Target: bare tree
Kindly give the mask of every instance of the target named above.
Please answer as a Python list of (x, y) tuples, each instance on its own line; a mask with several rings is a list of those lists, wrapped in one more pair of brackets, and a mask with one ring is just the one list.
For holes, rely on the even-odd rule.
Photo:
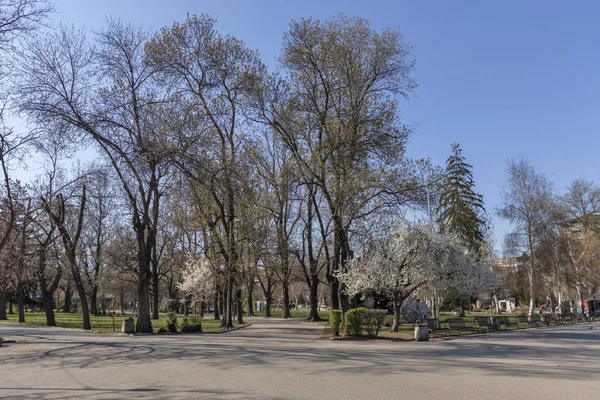
[(590, 275), (593, 265), (598, 263), (598, 249), (600, 243), (597, 236), (599, 228), (598, 220), (600, 216), (600, 187), (591, 181), (583, 179), (575, 179), (567, 189), (567, 191), (561, 199), (562, 208), (565, 214), (565, 219), (564, 223), (567, 230), (564, 236), (566, 242), (571, 272), (570, 276), (574, 283), (576, 291), (578, 307), (583, 308), (583, 291), (586, 279)]
[(109, 20), (107, 28), (96, 35), (95, 46), (90, 47), (80, 31), (63, 26), (43, 38), (28, 45), (19, 67), (21, 78), (17, 89), (19, 109), (34, 122), (47, 127), (58, 127), (73, 139), (93, 142), (114, 169), (128, 203), (131, 223), (138, 245), (138, 309), (137, 332), (152, 332), (149, 308), (149, 289), (151, 273), (151, 255), (156, 239), (163, 179), (166, 173), (163, 162), (164, 132), (161, 125), (156, 123), (161, 115), (151, 78), (153, 71), (146, 63), (143, 47), (146, 40), (146, 33), (119, 21)]
[(13, 46), (16, 39), (34, 31), (40, 24), (44, 23), (49, 13), (53, 11), (51, 3), (47, 0), (0, 0), (0, 52), (5, 51)]
[(86, 216), (87, 222), (83, 240), (86, 250), (85, 268), (83, 270), (90, 298), (90, 313), (94, 315), (98, 315), (98, 297), (101, 268), (103, 262), (104, 250), (112, 232), (109, 228), (112, 218), (115, 211), (115, 195), (112, 183), (109, 177), (109, 170), (110, 166), (102, 167), (96, 167), (92, 166), (89, 174), (87, 174), (88, 188), (88, 205), (86, 209)]
[(224, 36), (214, 30), (214, 21), (205, 15), (188, 17), (184, 23), (175, 23), (172, 27), (163, 29), (147, 46), (147, 52), (155, 68), (160, 71), (159, 77), (175, 95), (173, 100), (181, 104), (185, 125), (171, 129), (177, 133), (177, 147), (181, 150), (173, 162), (187, 178), (197, 194), (195, 198), (201, 201), (201, 206), (207, 208), (204, 212), (213, 239), (224, 261), (226, 280), (226, 294), (224, 326), (229, 329), (233, 327), (233, 304), (239, 258), (236, 224), (240, 217), (236, 210), (240, 192), (239, 186), (244, 184), (242, 171), (246, 168), (242, 145), (251, 133), (244, 115), (246, 98), (264, 73), (264, 67), (260, 61), (257, 53), (247, 48), (243, 42), (231, 36)]
[[(11, 234), (16, 218), (12, 196), (11, 181), (8, 174), (10, 161), (23, 143), (28, 142), (27, 138), (23, 139), (15, 138), (12, 128), (8, 127), (5, 123), (8, 93), (6, 93), (3, 81), (10, 73), (9, 61), (15, 50), (15, 42), (33, 31), (46, 20), (47, 14), (53, 10), (51, 3), (46, 0), (0, 0), (0, 61), (0, 110), (0, 166), (2, 170), (2, 184), (0, 194), (3, 208), (8, 209), (8, 214), (3, 216), (2, 222), (4, 225), (1, 230), (0, 237), (0, 254), (4, 248)], [(0, 269), (0, 320), (6, 320), (6, 294), (3, 288), (1, 266)]]
[(24, 307), (24, 301), (27, 289), (30, 287), (34, 279), (34, 271), (31, 264), (33, 260), (31, 235), (32, 213), (31, 198), (29, 198), (27, 191), (24, 187), (18, 186), (15, 191), (15, 198), (14, 200), (16, 217), (13, 233), (10, 237), (10, 242), (2, 263), (8, 270), (6, 275), (12, 282), (16, 299), (18, 311), (18, 322), (25, 322)]
[(79, 254), (81, 253), (80, 244), (80, 240), (84, 222), (85, 209), (86, 203), (86, 185), (81, 186), (81, 195), (77, 215), (70, 215), (69, 206), (63, 194), (58, 193), (54, 201), (49, 200), (42, 196), (41, 200), (43, 208), (56, 226), (60, 234), (68, 265), (77, 290), (81, 305), (83, 329), (87, 330), (91, 330), (90, 317), (85, 284), (82, 278), (80, 267), (81, 262)]
[(336, 278), (338, 270), (344, 271), (353, 254), (350, 245), (351, 227), (356, 221), (382, 208), (399, 206), (405, 202), (413, 186), (407, 182), (403, 156), (407, 137), (410, 131), (400, 123), (397, 112), (400, 98), (411, 93), (416, 86), (411, 76), (413, 63), (409, 56), (409, 46), (404, 43), (399, 33), (388, 29), (376, 33), (365, 19), (340, 16), (324, 22), (308, 19), (291, 22), (289, 32), (285, 34), (281, 62), (288, 81), (279, 81), (274, 78), (271, 87), (258, 92), (257, 106), (262, 120), (277, 132), (291, 151), (304, 180), (315, 185), (325, 200), (333, 226), (333, 239), (329, 270), (326, 275), (330, 284), (332, 308), (347, 311), (350, 301)]
[(537, 173), (525, 158), (508, 160), (507, 175), (502, 194), (503, 204), (498, 210), (498, 214), (509, 221), (515, 229), (505, 237), (505, 247), (514, 257), (525, 253), (528, 257), (527, 261), (529, 284), (529, 316), (533, 315), (535, 307), (535, 293), (536, 273), (540, 266), (537, 257), (538, 249), (544, 239), (546, 230), (550, 223), (550, 210), (552, 210), (552, 182), (542, 173)]

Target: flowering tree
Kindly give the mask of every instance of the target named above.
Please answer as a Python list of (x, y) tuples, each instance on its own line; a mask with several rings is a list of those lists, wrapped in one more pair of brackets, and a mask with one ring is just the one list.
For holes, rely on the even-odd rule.
[(371, 243), (362, 257), (353, 260), (347, 272), (339, 274), (339, 279), (346, 284), (348, 294), (352, 295), (368, 290), (373, 290), (390, 295), (393, 299), (394, 317), (392, 331), (397, 332), (400, 318), (400, 307), (405, 299), (417, 291), (428, 286), (452, 287), (460, 293), (471, 294), (490, 289), (499, 283), (489, 268), (472, 260), (464, 247), (453, 237), (433, 233), (429, 226), (421, 223), (413, 224), (404, 223), (398, 227), (386, 238)]
[(215, 284), (215, 278), (214, 271), (211, 267), (209, 260), (205, 257), (197, 258), (190, 258), (186, 262), (185, 266), (182, 272), (182, 282), (178, 284), (178, 288), (189, 297), (190, 295), (193, 304), (198, 304), (213, 295)]

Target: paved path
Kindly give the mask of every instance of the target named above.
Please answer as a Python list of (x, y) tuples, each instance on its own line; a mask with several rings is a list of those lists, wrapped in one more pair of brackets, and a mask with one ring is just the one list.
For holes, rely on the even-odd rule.
[(380, 341), (342, 341), (320, 340), (321, 326), (299, 322), (253, 318), (251, 327), (221, 335), (139, 336), (131, 337), (1, 323), (0, 335), (17, 339), (17, 343), (0, 347), (0, 398), (35, 399), (97, 398), (160, 399), (193, 398), (251, 399), (444, 399), (595, 399), (600, 397), (600, 323), (540, 329), (420, 343)]

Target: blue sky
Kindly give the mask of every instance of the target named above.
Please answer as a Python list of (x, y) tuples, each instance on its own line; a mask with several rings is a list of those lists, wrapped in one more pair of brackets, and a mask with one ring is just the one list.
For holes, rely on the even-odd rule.
[[(218, 20), (217, 28), (222, 32), (233, 34), (261, 53), (264, 61), (272, 67), (281, 45), (281, 38), (291, 19), (305, 17), (326, 18), (342, 12), (350, 16), (361, 16), (370, 20), (375, 29), (389, 27), (399, 30), (413, 47), (412, 53), (417, 62), (415, 76), (420, 86), (413, 97), (400, 105), (404, 122), (416, 128), (407, 150), (412, 157), (431, 157), (436, 164), (444, 164), (452, 142), (459, 142), (467, 159), (474, 167), (475, 181), (491, 215), (501, 201), (500, 192), (507, 158), (525, 155), (535, 168), (549, 175), (554, 181), (558, 190), (563, 190), (574, 178), (585, 177), (594, 180), (599, 169), (600, 127), (600, 54), (598, 50), (600, 2), (588, 1), (382, 1), (176, 1), (106, 0), (100, 1), (56, 0), (57, 18), (91, 29), (100, 29), (107, 16), (118, 17), (153, 30), (185, 19), (187, 13), (195, 14), (206, 13)], [(494, 217), (497, 243), (510, 226)]]

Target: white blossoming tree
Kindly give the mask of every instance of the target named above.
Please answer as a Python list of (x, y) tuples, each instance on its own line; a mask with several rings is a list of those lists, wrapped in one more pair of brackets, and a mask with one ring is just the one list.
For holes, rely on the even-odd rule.
[(182, 281), (178, 284), (178, 288), (187, 296), (191, 298), (193, 304), (197, 304), (210, 298), (213, 296), (215, 287), (215, 279), (214, 270), (211, 266), (209, 261), (206, 257), (194, 258), (189, 257), (182, 272)]
[(452, 287), (461, 293), (472, 293), (493, 288), (499, 283), (489, 268), (473, 261), (463, 246), (455, 239), (449, 236), (433, 233), (428, 225), (421, 223), (414, 224), (404, 223), (393, 230), (390, 236), (384, 239), (372, 242), (361, 257), (352, 261), (347, 271), (339, 274), (339, 279), (346, 284), (348, 294), (353, 295), (368, 290), (374, 290), (391, 296), (393, 300), (394, 316), (392, 331), (397, 332), (400, 318), (400, 307), (405, 299), (419, 290), (434, 285), (438, 287)]

